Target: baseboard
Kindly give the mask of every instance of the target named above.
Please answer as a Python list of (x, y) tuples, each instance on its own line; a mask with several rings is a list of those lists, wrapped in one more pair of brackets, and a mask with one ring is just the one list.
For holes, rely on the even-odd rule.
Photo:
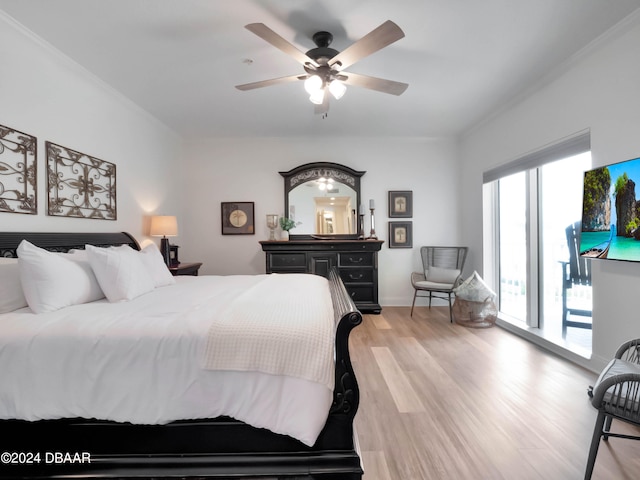
[(585, 351), (583, 355), (569, 350), (564, 347), (553, 342), (532, 331), (532, 329), (523, 329), (503, 319), (497, 318), (496, 325), (550, 352), (582, 367), (596, 374), (600, 372), (606, 365), (608, 361)]

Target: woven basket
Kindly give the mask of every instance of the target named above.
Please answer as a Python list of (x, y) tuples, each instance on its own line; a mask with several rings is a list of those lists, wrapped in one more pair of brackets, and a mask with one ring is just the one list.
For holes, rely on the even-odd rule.
[(483, 302), (473, 301), (456, 298), (452, 307), (452, 312), (454, 321), (459, 324), (467, 327), (478, 328), (483, 328), (492, 327), (496, 322), (498, 310), (493, 298), (490, 297)]

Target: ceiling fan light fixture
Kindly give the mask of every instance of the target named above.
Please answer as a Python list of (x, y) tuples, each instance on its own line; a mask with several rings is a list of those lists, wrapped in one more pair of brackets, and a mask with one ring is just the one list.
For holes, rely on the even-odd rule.
[(343, 96), (346, 91), (346, 85), (342, 82), (337, 80), (333, 80), (329, 85), (329, 90), (335, 99), (338, 100)]
[(310, 95), (309, 99), (313, 104), (317, 105), (321, 105), (324, 101), (325, 93), (324, 89), (318, 89)]
[(241, 92), (278, 84), (304, 80), (304, 86), (311, 102), (316, 105), (314, 112), (326, 118), (329, 107), (329, 93), (336, 99), (340, 99), (346, 91), (346, 85), (353, 85), (389, 94), (400, 95), (408, 88), (407, 84), (379, 78), (344, 72), (342, 68), (347, 68), (364, 58), (392, 44), (405, 36), (401, 28), (389, 19), (341, 52), (329, 47), (333, 38), (331, 33), (324, 31), (316, 32), (312, 39), (316, 46), (305, 53), (262, 23), (245, 24), (245, 28), (283, 52), (289, 55), (302, 65), (306, 74), (289, 76), (254, 82), (236, 86)]
[(304, 87), (307, 92), (312, 95), (322, 89), (323, 83), (321, 76), (316, 75), (311, 75), (304, 81)]

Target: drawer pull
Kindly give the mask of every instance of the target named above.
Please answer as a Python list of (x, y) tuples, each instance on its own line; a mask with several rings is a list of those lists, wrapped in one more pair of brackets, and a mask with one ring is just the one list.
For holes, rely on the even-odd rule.
[(356, 275), (350, 272), (349, 277), (352, 280), (357, 280), (362, 279), (364, 275), (363, 273), (358, 273), (360, 274)]
[(356, 261), (353, 257), (349, 257), (349, 262), (354, 263), (361, 263), (365, 260), (364, 259), (363, 257), (359, 257)]

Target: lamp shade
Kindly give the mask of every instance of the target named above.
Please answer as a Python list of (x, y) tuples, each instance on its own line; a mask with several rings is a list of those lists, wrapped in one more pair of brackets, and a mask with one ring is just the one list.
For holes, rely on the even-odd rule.
[(317, 75), (311, 75), (306, 79), (304, 83), (304, 87), (308, 94), (312, 94), (317, 91), (322, 89), (323, 85), (323, 82), (321, 77)]
[(333, 80), (329, 85), (329, 90), (334, 97), (334, 98), (338, 100), (343, 96), (346, 91), (346, 87), (344, 83), (340, 81), (336, 80)]
[(151, 236), (178, 236), (177, 220), (176, 216), (152, 216), (151, 220), (150, 233)]
[(312, 104), (320, 105), (324, 102), (325, 90), (323, 89), (319, 89), (312, 93), (309, 98)]

